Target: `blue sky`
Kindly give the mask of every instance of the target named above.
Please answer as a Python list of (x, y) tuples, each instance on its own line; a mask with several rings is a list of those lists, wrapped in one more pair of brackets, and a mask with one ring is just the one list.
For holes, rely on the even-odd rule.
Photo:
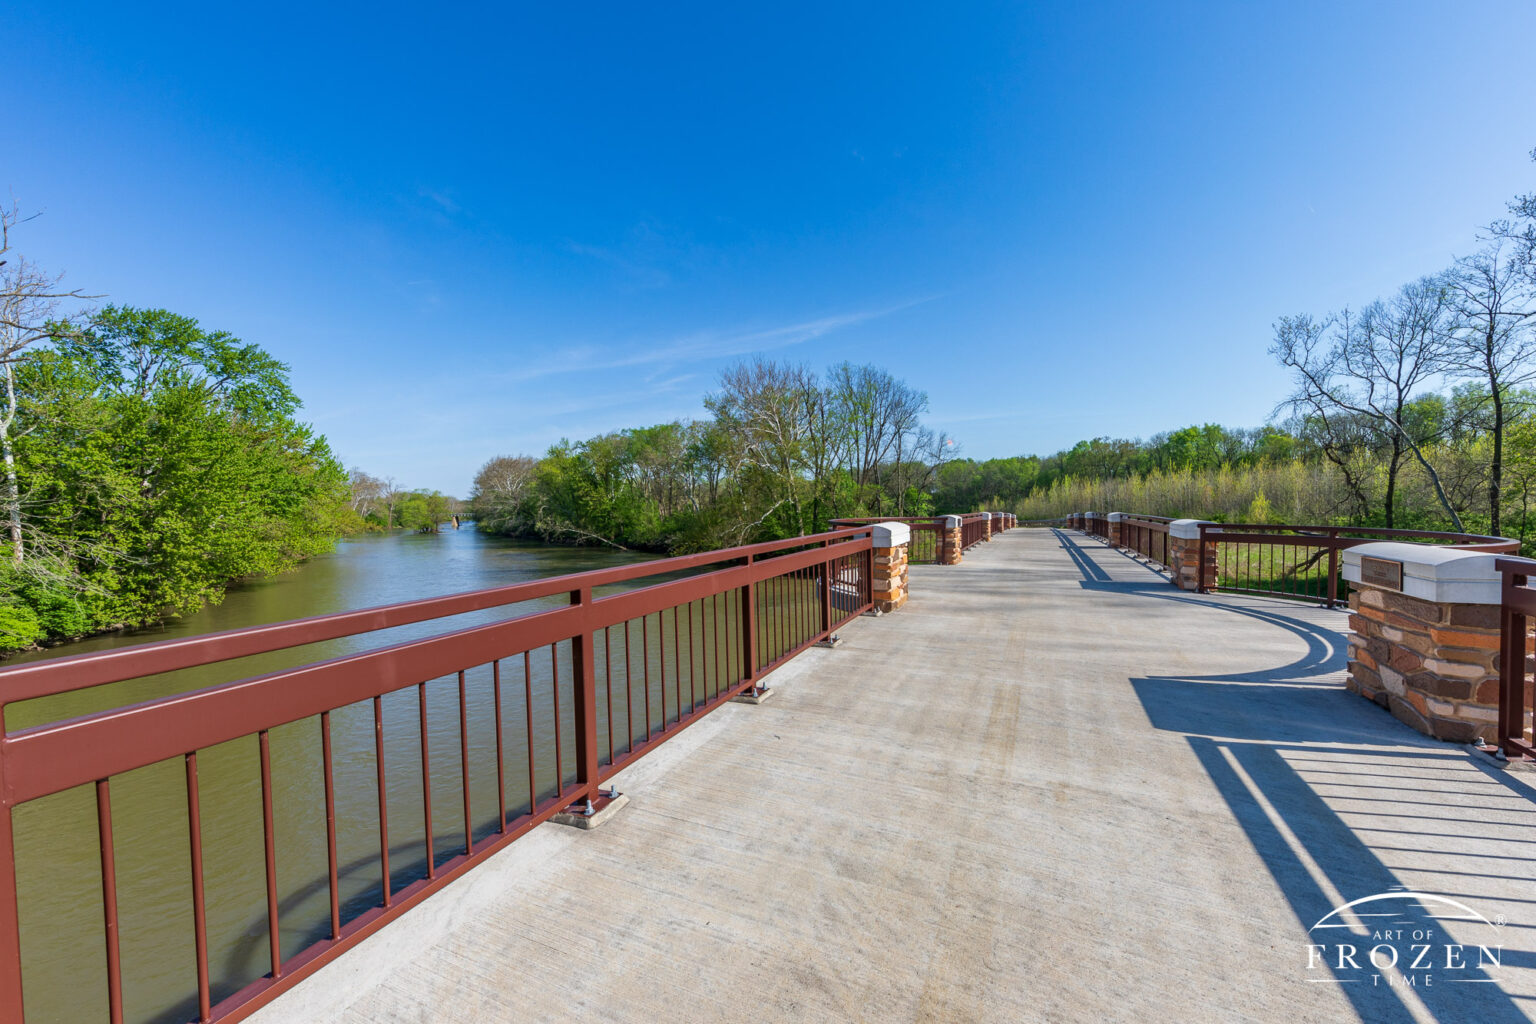
[(260, 344), (289, 363), (307, 415), (349, 465), (462, 496), (483, 460), (610, 430), (696, 416), (723, 365), (754, 352), (822, 367), (844, 360), (878, 363), (929, 393), (931, 419), (973, 457), (1052, 451), (1087, 436), (1143, 436), (1195, 422), (1264, 423), (1287, 383), (1265, 352), (1276, 316), (1361, 303), (1447, 264), (1516, 193), (1536, 189), (1535, 4), (1491, 3), (643, 4), (234, 6), (10, 3), (6, 10), (8, 119), (0, 138), (0, 184), (38, 218), (17, 238), (21, 250), (109, 301), (173, 309)]

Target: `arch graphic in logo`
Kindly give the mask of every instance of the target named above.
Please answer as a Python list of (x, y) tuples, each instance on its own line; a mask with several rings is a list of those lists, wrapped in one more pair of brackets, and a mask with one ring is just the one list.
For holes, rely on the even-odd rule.
[[(1306, 966), (1308, 982), (1424, 987), (1455, 983), (1496, 983), (1503, 953), (1501, 937), (1502, 917), (1494, 921), (1455, 899), (1436, 894), (1397, 889), (1360, 898), (1333, 909), (1309, 929)], [(1457, 934), (1454, 938), (1445, 926), (1455, 921)]]

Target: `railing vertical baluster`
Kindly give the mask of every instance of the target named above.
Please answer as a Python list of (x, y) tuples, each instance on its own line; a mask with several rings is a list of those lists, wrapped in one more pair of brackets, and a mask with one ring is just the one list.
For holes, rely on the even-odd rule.
[(271, 772), (270, 738), (268, 730), (259, 730), (259, 746), (267, 902), (269, 948), (271, 967), (271, 974), (274, 979), (281, 977), (282, 958), (277, 883), (274, 800)]
[(820, 601), (821, 619), (821, 630), (830, 638), (833, 625), (832, 602), (832, 580), (837, 558), (832, 552), (834, 547), (829, 541), (825, 546), (827, 556), (820, 565), (821, 575)]
[(649, 670), (650, 666), (649, 651), (649, 615), (643, 615), (640, 620), (642, 645), (642, 673), (644, 697), (643, 705), (645, 714), (645, 736), (647, 744), (652, 740), (652, 723), (653, 717), (651, 705), (651, 690)]
[(626, 737), (626, 753), (632, 751), (634, 742), (633, 707), (632, 685), (630, 620), (626, 620), (624, 624), (626, 711), (627, 732)]
[(689, 666), (690, 694), (693, 708), (697, 709), (699, 702), (699, 674), (696, 667), (696, 659), (697, 633), (694, 626), (694, 619), (693, 608), (694, 602), (690, 601), (687, 608), (687, 614), (689, 625)]
[(612, 672), (611, 627), (605, 626), (603, 630), (604, 636), (604, 657), (607, 723), (609, 764), (616, 763), (616, 754), (614, 741), (613, 690)]
[(525, 718), (526, 724), (529, 794), (529, 816), (537, 813), (536, 767), (535, 741), (534, 737), (531, 668), (531, 652), (525, 651), (523, 655), (525, 664)]
[(109, 1021), (113, 1024), (122, 1024), (124, 1017), (115, 855), (110, 799), (109, 779), (100, 779), (95, 783), (103, 901), (104, 931), (106, 950)]
[(321, 712), (320, 718), (327, 841), (327, 859), (331, 937), (333, 941), (340, 938), (341, 924), (340, 919), (336, 808), (330, 712)]
[(814, 642), (815, 637), (820, 633), (822, 615), (821, 602), (820, 576), (817, 566), (809, 566), (803, 571), (802, 588), (803, 622), (805, 623), (804, 642), (808, 645)]
[(665, 613), (663, 609), (656, 612), (658, 631), (658, 666), (659, 672), (658, 695), (660, 708), (659, 731), (663, 732), (667, 730), (668, 721), (666, 699), (666, 656)]
[(390, 851), (388, 826), (387, 785), (385, 766), (383, 721), (381, 696), (374, 696), (373, 701), (377, 794), (379, 814), (380, 849), (382, 881), (382, 903), (385, 908), (392, 906), (392, 880), (390, 868)]
[[(595, 657), (593, 651), (593, 631), (589, 624), (583, 623), (572, 647), (573, 669), (573, 690), (578, 778), (582, 791), (579, 797), (594, 801), (599, 795), (600, 767), (598, 757), (595, 681)], [(571, 602), (589, 609), (593, 600), (590, 587), (571, 592)]]
[(506, 811), (504, 753), (502, 706), (502, 693), (500, 673), (500, 659), (492, 661), (493, 675), (493, 709), (495, 728), (496, 762), (498, 806), (498, 832), (504, 834), (506, 830), (507, 815)]
[(736, 626), (739, 622), (739, 610), (736, 606), (739, 598), (738, 591), (725, 591), (725, 624), (728, 673), (733, 687), (743, 681), (745, 677), (740, 671), (740, 643)]
[(465, 670), (459, 670), (458, 675), (459, 724), (461, 755), (461, 781), (465, 836), (465, 855), (473, 855), (473, 823), (471, 803), (469, 747), (467, 706), (466, 675)]
[(674, 629), (673, 637), (674, 641), (674, 675), (675, 703), (679, 723), (683, 716), (681, 701), (681, 636), (679, 624), (678, 606), (674, 605), (672, 609)]
[(1331, 537), (1328, 542), (1330, 544), (1328, 560), (1326, 595), (1326, 607), (1332, 609), (1338, 604), (1338, 570), (1339, 548)]
[(775, 592), (775, 606), (774, 610), (775, 636), (773, 660), (777, 661), (781, 657), (786, 648), (786, 623), (785, 579), (784, 574), (780, 573), (774, 577)]
[(429, 746), (426, 682), (421, 682), (418, 686), (418, 704), (420, 735), (425, 848), (428, 880), (435, 878), (435, 839), (432, 808), (432, 785)]
[(554, 643), (549, 646), (552, 672), (551, 685), (554, 729), (554, 764), (557, 801), (562, 800), (565, 792), (565, 778), (562, 743), (562, 727), (560, 709), (558, 658), (558, 643)]
[(721, 660), (721, 653), (719, 623), (720, 612), (719, 601), (719, 594), (711, 595), (711, 635), (714, 646), (714, 657), (712, 661), (716, 674), (716, 689), (717, 695), (727, 689), (724, 670)]
[(184, 755), (185, 768), (192, 897), (196, 981), (198, 994), (199, 1021), (206, 1022), (211, 1018), (211, 995), (210, 990), (203, 858), (197, 754), (193, 751)]

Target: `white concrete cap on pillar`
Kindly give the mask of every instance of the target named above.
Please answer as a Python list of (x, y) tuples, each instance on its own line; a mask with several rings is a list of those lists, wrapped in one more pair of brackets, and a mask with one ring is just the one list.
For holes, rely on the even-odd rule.
[(1367, 557), (1402, 563), (1402, 594), (1432, 602), (1487, 605), (1501, 604), (1501, 575), (1495, 567), (1496, 560), (1513, 556), (1462, 550), (1453, 547), (1392, 542), (1374, 542), (1345, 549), (1342, 554), (1344, 578), (1353, 584), (1362, 584), (1361, 559)]
[(1168, 524), (1168, 534), (1171, 538), (1186, 540), (1198, 539), (1200, 535), (1199, 526), (1210, 521), (1194, 519), (1177, 519)]
[(1118, 522), (1122, 521), (1124, 517), (1124, 513), (1117, 512), (1113, 512), (1106, 515), (1109, 522)]
[(955, 530), (960, 529), (962, 521), (960, 515), (947, 515), (940, 517), (943, 521), (943, 528), (946, 530)]
[(890, 548), (910, 544), (910, 528), (907, 524), (894, 522), (877, 523), (872, 527), (873, 539), (873, 546), (877, 548)]
[(989, 521), (993, 518), (993, 514), (984, 512), (980, 514), (983, 519)]
[(1089, 519), (1093, 519), (1097, 518), (1096, 513), (1091, 511), (1083, 513), (1084, 518)]

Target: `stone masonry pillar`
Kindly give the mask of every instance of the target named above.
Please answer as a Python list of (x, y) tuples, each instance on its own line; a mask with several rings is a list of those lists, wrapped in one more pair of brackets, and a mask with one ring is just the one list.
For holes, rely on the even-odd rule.
[(991, 513), (981, 513), (983, 524), (983, 540), (990, 541), (994, 531), (992, 521), (993, 517)]
[[(1498, 555), (1430, 545), (1376, 542), (1343, 551), (1343, 576), (1351, 585), (1348, 689), (1381, 705), (1421, 733), (1443, 740), (1462, 742), (1496, 738), (1499, 697), (1501, 576), (1494, 566)], [(1526, 708), (1531, 699), (1527, 681)]]
[[(1201, 561), (1199, 547), (1200, 525), (1208, 521), (1189, 519), (1179, 519), (1169, 523), (1169, 566), (1172, 584), (1186, 591), (1198, 591), (1201, 577)], [(1209, 543), (1205, 555), (1204, 575), (1209, 591), (1216, 588), (1217, 574), (1216, 543)]]
[(939, 550), (939, 563), (945, 565), (960, 564), (962, 559), (962, 539), (961, 517), (956, 515), (939, 516), (940, 529)]
[(883, 614), (898, 610), (907, 601), (908, 571), (908, 547), (910, 540), (910, 527), (901, 523), (888, 522), (874, 525), (872, 529), (874, 549), (873, 568), (873, 600), (876, 611)]
[(1123, 513), (1113, 512), (1107, 514), (1108, 526), (1108, 539), (1111, 546), (1118, 548), (1123, 547), (1122, 525)]

